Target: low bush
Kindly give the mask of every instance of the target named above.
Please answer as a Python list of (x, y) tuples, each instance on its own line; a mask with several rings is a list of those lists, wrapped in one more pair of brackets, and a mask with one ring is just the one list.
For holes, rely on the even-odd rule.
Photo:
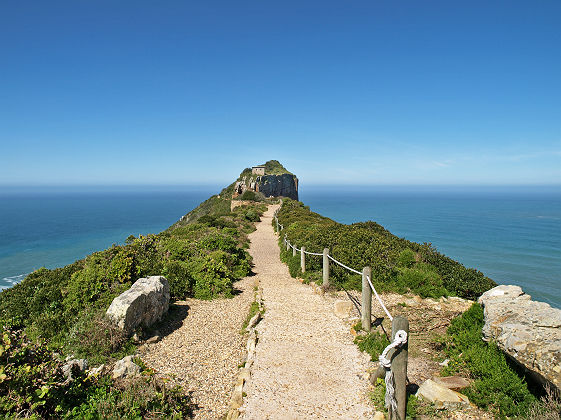
[(250, 190), (246, 190), (240, 195), (239, 199), (245, 201), (256, 201), (256, 194), (255, 192)]
[(496, 412), (501, 418), (525, 415), (536, 400), (534, 396), (529, 390), (526, 383), (507, 362), (504, 355), (493, 342), (487, 343), (482, 340), (482, 328), (484, 323), (483, 310), (479, 304), (475, 303), (468, 311), (452, 320), (447, 332), (445, 351), (450, 360), (448, 366), (444, 369), (443, 374), (466, 373), (474, 380), (472, 385), (463, 391), (473, 403), (483, 408), (488, 408)]
[[(232, 212), (224, 211), (223, 200), (215, 196), (193, 211), (201, 216), (187, 221), (187, 217), (160, 234), (135, 237), (130, 235), (123, 246), (115, 246), (103, 251), (94, 253), (84, 259), (63, 268), (51, 270), (43, 268), (31, 273), (20, 283), (0, 293), (0, 323), (8, 327), (23, 328), (34, 339), (46, 339), (50, 348), (79, 355), (101, 362), (123, 354), (119, 347), (126, 343), (118, 341), (116, 347), (112, 332), (100, 325), (104, 314), (114, 298), (127, 289), (139, 278), (154, 275), (164, 275), (169, 279), (171, 299), (184, 299), (188, 297), (210, 299), (220, 296), (233, 296), (233, 281), (249, 274), (251, 267), (251, 257), (245, 249), (248, 245), (247, 233), (254, 229), (254, 222), (248, 219), (258, 219), (267, 206), (259, 204), (237, 208)], [(132, 347), (124, 347), (132, 352)]]
[(108, 362), (135, 352), (135, 345), (105, 318), (105, 313), (114, 298), (129, 288), (137, 278), (163, 274), (169, 279), (171, 299), (229, 297), (233, 295), (233, 281), (250, 274), (251, 258), (246, 249), (249, 245), (247, 234), (255, 229), (254, 225), (267, 206), (261, 203), (246, 205), (230, 210), (231, 201), (224, 192), (220, 195), (211, 197), (161, 234), (126, 238), (125, 244), (94, 253), (83, 259), (65, 267), (52, 270), (42, 268), (30, 274), (20, 283), (0, 293), (0, 323), (4, 329), (3, 341), (0, 345), (0, 417), (25, 416), (35, 418), (178, 418), (188, 414), (186, 397), (177, 390), (166, 389), (162, 383), (149, 375), (125, 384), (114, 383), (109, 376), (91, 378), (81, 377), (67, 384), (60, 372), (61, 363), (53, 351), (88, 359), (92, 365)]
[(373, 331), (365, 335), (359, 335), (355, 338), (355, 342), (358, 346), (361, 351), (368, 353), (373, 361), (378, 361), (379, 356), (381, 355), (383, 351), (390, 343), (387, 337), (383, 334), (377, 331)]
[[(305, 246), (307, 251), (321, 253), (324, 248), (329, 248), (331, 256), (344, 264), (357, 270), (369, 265), (372, 270), (372, 282), (379, 291), (411, 292), (424, 296), (434, 298), (451, 294), (471, 299), (475, 298), (496, 285), (493, 281), (474, 269), (469, 269), (457, 262), (439, 253), (429, 244), (418, 244), (393, 235), (377, 223), (367, 222), (344, 225), (312, 212), (300, 202), (285, 199), (278, 213), (279, 222), (284, 226), (283, 233), (291, 243), (298, 247)], [(336, 287), (356, 287), (360, 290), (361, 284), (356, 275), (332, 263), (330, 269), (331, 282)], [(318, 271), (322, 269), (321, 258), (307, 257), (306, 262), (306, 271)], [(281, 256), (288, 265), (292, 275), (298, 275), (298, 271), (293, 260), (282, 251)]]
[(74, 381), (67, 381), (62, 372), (63, 362), (43, 344), (37, 344), (30, 341), (22, 331), (4, 328), (2, 332), (0, 351), (0, 415), (4, 418), (63, 418), (68, 419), (99, 418), (182, 418), (191, 414), (192, 405), (188, 397), (178, 387), (168, 389), (161, 379), (157, 379), (151, 372), (145, 370), (141, 377), (122, 383), (117, 383), (107, 374), (87, 376), (83, 373), (73, 372)]

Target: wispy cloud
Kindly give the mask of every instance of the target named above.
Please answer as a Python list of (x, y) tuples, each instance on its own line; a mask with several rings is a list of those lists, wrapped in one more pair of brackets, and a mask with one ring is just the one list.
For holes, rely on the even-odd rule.
[(447, 167), (451, 166), (452, 162), (451, 160), (447, 161), (433, 161), (432, 164), (437, 167)]

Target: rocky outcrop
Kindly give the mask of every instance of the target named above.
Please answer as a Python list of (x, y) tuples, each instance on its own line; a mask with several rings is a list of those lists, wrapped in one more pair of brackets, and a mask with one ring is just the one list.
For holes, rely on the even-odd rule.
[(298, 200), (298, 180), (293, 174), (284, 174), (280, 175), (264, 175), (257, 178), (256, 184), (256, 190), (261, 193), (266, 197), (270, 197), (271, 196), (276, 197), (280, 196)]
[(120, 328), (124, 330), (127, 335), (131, 335), (138, 326), (148, 327), (160, 320), (167, 311), (169, 307), (170, 292), (168, 280), (162, 276), (153, 276), (151, 277), (138, 279), (131, 288), (114, 299), (107, 311), (107, 316)]
[(501, 350), (527, 371), (531, 377), (543, 384), (553, 385), (559, 392), (561, 388), (561, 310), (550, 307), (548, 303), (534, 301), (517, 286), (510, 286), (500, 285), (486, 292), (479, 298), (479, 303), (484, 307), (485, 323), (483, 330), (485, 340), (494, 340)]
[(287, 174), (252, 176), (243, 177), (235, 183), (233, 198), (235, 198), (241, 195), (246, 191), (252, 191), (260, 193), (265, 197), (287, 197), (298, 201), (298, 178), (294, 175), (286, 173)]

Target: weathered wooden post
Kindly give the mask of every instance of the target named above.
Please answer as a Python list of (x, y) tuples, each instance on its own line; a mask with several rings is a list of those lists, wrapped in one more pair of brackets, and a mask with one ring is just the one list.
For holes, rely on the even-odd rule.
[(296, 247), (293, 247), (292, 251), (294, 251), (292, 253), (293, 257), (296, 256)]
[(365, 331), (370, 332), (371, 328), (371, 313), (372, 291), (368, 282), (367, 277), (371, 277), (371, 267), (364, 267), (362, 271), (362, 317), (361, 321), (362, 327)]
[(301, 270), (303, 274), (305, 271), (305, 246), (302, 246), (301, 249)]
[(397, 413), (393, 413), (390, 408), (390, 420), (405, 420), (406, 416), (407, 396), (406, 389), (408, 354), (409, 332), (409, 323), (407, 319), (402, 317), (397, 316), (392, 319), (392, 342), (394, 341), (397, 331), (402, 330), (407, 333), (407, 342), (404, 344), (396, 348), (392, 356), (391, 371), (393, 372), (395, 388), (395, 396), (397, 404)]
[(290, 250), (289, 249), (289, 242), (285, 234), (286, 247), (286, 251)]
[(280, 232), (279, 229), (279, 223), (277, 218), (275, 216), (276, 224), (276, 231), (277, 233)]
[(329, 260), (328, 256), (329, 250), (328, 248), (324, 248), (323, 253), (323, 286), (325, 287), (329, 287)]

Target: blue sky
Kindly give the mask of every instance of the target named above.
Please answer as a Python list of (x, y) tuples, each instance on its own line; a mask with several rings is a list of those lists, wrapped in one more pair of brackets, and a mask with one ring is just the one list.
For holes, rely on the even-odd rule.
[(307, 184), (467, 184), (472, 185), (561, 184), (561, 2), (555, 1), (301, 1), (295, 2), (233, 1), (71, 1), (4, 2), (0, 7), (0, 146), (0, 185), (99, 184), (222, 184), (230, 182), (244, 167), (277, 158)]

